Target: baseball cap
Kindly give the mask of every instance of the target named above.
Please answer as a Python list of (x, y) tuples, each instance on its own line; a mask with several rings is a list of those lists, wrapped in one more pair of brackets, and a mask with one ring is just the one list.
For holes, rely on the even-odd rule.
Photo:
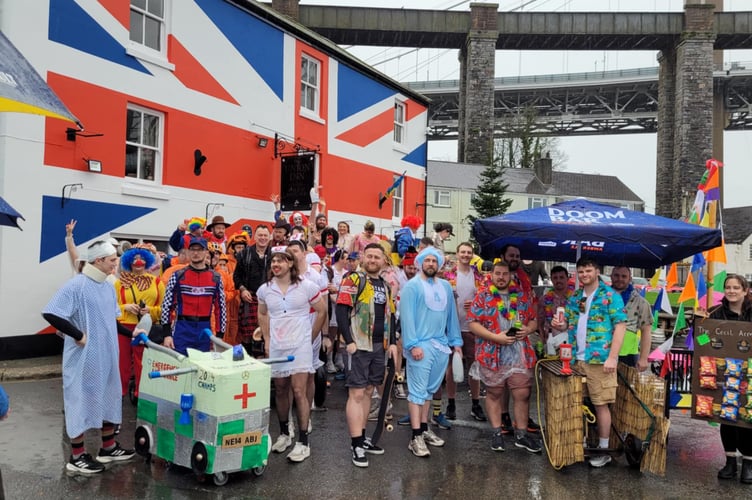
[(202, 247), (203, 249), (207, 249), (208, 247), (206, 239), (199, 237), (191, 237), (188, 243), (187, 247), (190, 248), (191, 246), (198, 245)]
[(348, 255), (348, 260), (358, 260), (359, 258), (359, 253), (354, 251), (355, 252), (350, 252)]

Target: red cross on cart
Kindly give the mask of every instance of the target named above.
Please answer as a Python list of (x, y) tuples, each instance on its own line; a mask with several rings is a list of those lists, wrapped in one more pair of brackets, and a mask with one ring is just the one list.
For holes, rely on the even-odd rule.
[(248, 403), (248, 399), (251, 398), (256, 397), (256, 392), (248, 392), (248, 384), (244, 383), (241, 393), (234, 396), (234, 400), (242, 400), (242, 408), (246, 410)]

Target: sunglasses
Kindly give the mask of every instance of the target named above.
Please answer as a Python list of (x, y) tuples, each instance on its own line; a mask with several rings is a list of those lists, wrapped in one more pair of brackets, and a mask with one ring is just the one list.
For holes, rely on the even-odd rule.
[(585, 313), (586, 309), (586, 300), (588, 299), (583, 298), (578, 301), (579, 311), (581, 313)]

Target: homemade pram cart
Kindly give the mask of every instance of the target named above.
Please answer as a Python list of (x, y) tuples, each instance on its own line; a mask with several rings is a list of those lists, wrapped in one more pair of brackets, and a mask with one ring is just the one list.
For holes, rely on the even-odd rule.
[(137, 428), (135, 434), (135, 448), (138, 453), (149, 458), (153, 455), (180, 466), (191, 468), (197, 476), (212, 475), (215, 484), (221, 486), (227, 482), (229, 473), (250, 470), (257, 476), (263, 475), (271, 446), (268, 428), (269, 424), (270, 380), (271, 370), (267, 363), (291, 361), (288, 359), (257, 360), (247, 355), (241, 345), (235, 348), (215, 337), (207, 330), (217, 350), (211, 353), (188, 349), (188, 357), (150, 341), (143, 334), (136, 339), (146, 345), (137, 409)]
[[(611, 406), (612, 430), (608, 449), (597, 449), (598, 442), (594, 409), (584, 404), (585, 375), (573, 369), (571, 375), (562, 374), (562, 362), (557, 359), (546, 359), (538, 362), (534, 371), (538, 385), (538, 412), (542, 427), (544, 443), (551, 464), (557, 469), (585, 460), (588, 455), (607, 453), (617, 455), (624, 454), (631, 467), (661, 475), (665, 474), (666, 444), (669, 422), (663, 415), (665, 381), (650, 374), (641, 374), (635, 369), (619, 363), (616, 403)], [(540, 403), (542, 397), (544, 401), (543, 413)]]

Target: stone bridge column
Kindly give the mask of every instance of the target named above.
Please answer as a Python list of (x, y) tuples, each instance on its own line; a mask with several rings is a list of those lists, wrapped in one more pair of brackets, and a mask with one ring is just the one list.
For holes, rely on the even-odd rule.
[(295, 20), (299, 20), (299, 0), (272, 0), (272, 8), (282, 14)]
[(465, 158), (465, 135), (466, 97), (467, 99), (466, 90), (467, 81), (465, 77), (467, 69), (467, 51), (465, 46), (461, 46), (458, 52), (459, 68), (460, 79), (459, 77), (458, 100), (458, 117), (457, 158), (459, 162), (463, 162)]
[(674, 204), (672, 217), (679, 217), (685, 215), (686, 205), (681, 201), (684, 196), (693, 199), (700, 179), (705, 170), (705, 162), (713, 155), (713, 47), (715, 39), (714, 26), (714, 6), (710, 4), (686, 4), (685, 9), (685, 27), (676, 50), (676, 91), (674, 121), (674, 162), (673, 166), (674, 186), (674, 198), (679, 202)]
[(658, 56), (659, 66), (657, 123), (657, 153), (656, 176), (656, 201), (655, 214), (674, 218), (674, 174), (673, 170), (674, 156), (674, 139), (675, 127), (674, 118), (676, 83), (676, 50), (672, 47), (661, 51)]
[(471, 3), (471, 28), (468, 34), (464, 51), (464, 72), (461, 68), (460, 79), (464, 81), (464, 98), (460, 97), (460, 103), (464, 102), (463, 127), (459, 129), (458, 152), (458, 161), (488, 165), (493, 159), (494, 107), (495, 50), (498, 37), (498, 4), (478, 3)]

